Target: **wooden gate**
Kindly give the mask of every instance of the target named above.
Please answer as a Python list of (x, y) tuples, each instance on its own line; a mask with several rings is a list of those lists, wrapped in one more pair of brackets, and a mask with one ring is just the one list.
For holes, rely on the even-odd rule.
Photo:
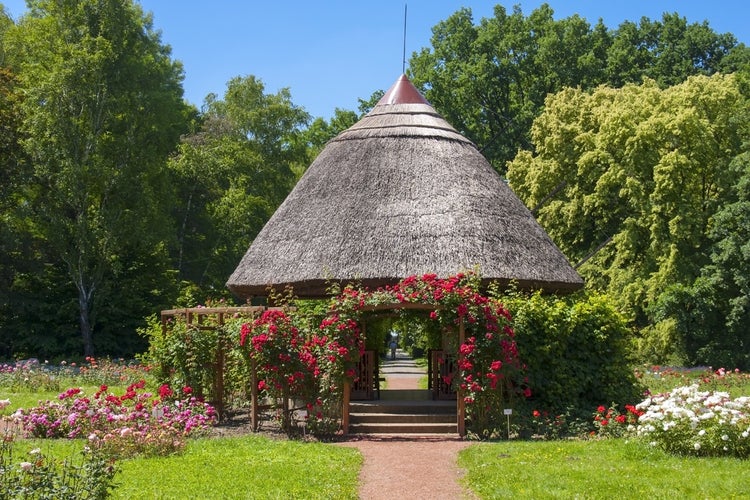
[(433, 399), (438, 400), (456, 400), (456, 393), (452, 387), (452, 381), (456, 367), (456, 361), (455, 356), (447, 355), (444, 350), (430, 350), (428, 357), (429, 388), (432, 389)]
[(362, 355), (356, 369), (355, 379), (351, 386), (351, 400), (371, 400), (379, 398), (379, 380), (378, 359), (374, 350), (366, 350)]

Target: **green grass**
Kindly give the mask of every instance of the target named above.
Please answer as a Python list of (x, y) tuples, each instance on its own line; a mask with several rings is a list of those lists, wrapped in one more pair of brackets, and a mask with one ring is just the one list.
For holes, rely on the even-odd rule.
[(172, 499), (194, 498), (209, 499), (271, 498), (342, 499), (357, 499), (358, 472), (363, 459), (357, 450), (330, 444), (275, 440), (259, 436), (242, 437), (203, 439), (190, 441), (185, 453), (173, 457), (129, 460), (120, 463), (121, 472), (116, 476), (117, 486), (113, 498), (149, 498)]
[(593, 499), (626, 497), (635, 498), (745, 498), (750, 490), (750, 477), (747, 460), (731, 459), (684, 458), (672, 456), (639, 442), (615, 439), (596, 441), (561, 441), (484, 443), (475, 445), (462, 451), (459, 456), (459, 465), (468, 471), (462, 481), (483, 499), (506, 498), (588, 498)]
[[(362, 463), (362, 456), (356, 449), (324, 443), (311, 443), (271, 439), (258, 435), (245, 436), (190, 440), (184, 453), (170, 457), (138, 458), (119, 461), (112, 498), (184, 499), (189, 498), (214, 499), (290, 499), (294, 498), (317, 499), (357, 499), (358, 473)], [(33, 440), (16, 440), (14, 457), (19, 461), (25, 458), (31, 449), (40, 448), (43, 454), (61, 460), (72, 457), (77, 459), (85, 443), (81, 440)]]

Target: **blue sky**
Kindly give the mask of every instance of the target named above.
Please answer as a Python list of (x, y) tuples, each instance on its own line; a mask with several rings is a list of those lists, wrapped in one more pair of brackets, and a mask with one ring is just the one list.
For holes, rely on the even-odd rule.
[[(162, 32), (162, 42), (171, 46), (174, 58), (183, 62), (185, 71), (185, 98), (199, 107), (208, 93), (224, 94), (227, 81), (236, 76), (254, 75), (264, 82), (267, 92), (273, 93), (284, 87), (290, 88), (293, 102), (305, 108), (311, 115), (329, 118), (336, 108), (357, 110), (358, 98), (368, 98), (375, 90), (388, 88), (401, 74), (402, 63), (404, 4), (408, 6), (406, 50), (408, 58), (411, 53), (430, 46), (431, 28), (463, 6), (471, 8), (476, 24), (481, 18), (492, 16), (494, 6), (501, 3), (509, 13), (518, 4), (526, 17), (544, 1), (505, 1), (389, 0), (369, 1), (351, 0), (319, 1), (139, 0), (145, 11), (154, 13), (154, 26)], [(612, 29), (625, 20), (638, 21), (642, 16), (659, 20), (664, 12), (677, 12), (692, 23), (706, 20), (717, 33), (731, 32), (743, 43), (750, 46), (750, 3), (746, 0), (687, 1), (631, 0), (548, 0), (557, 20), (577, 13), (593, 25), (600, 18)], [(25, 0), (0, 0), (16, 19), (25, 11)]]

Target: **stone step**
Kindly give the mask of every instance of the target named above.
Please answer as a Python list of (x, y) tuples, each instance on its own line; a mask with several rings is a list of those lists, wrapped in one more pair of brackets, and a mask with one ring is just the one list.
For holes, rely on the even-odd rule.
[(350, 413), (350, 423), (356, 424), (373, 423), (450, 423), (455, 424), (457, 418), (455, 413), (429, 414), (382, 413)]
[(372, 423), (350, 424), (349, 431), (352, 434), (457, 434), (458, 430), (457, 425), (454, 421), (453, 423)]
[(360, 414), (366, 413), (383, 414), (420, 414), (424, 415), (445, 414), (449, 414), (456, 415), (456, 401), (423, 401), (379, 400), (377, 401), (363, 401), (351, 402), (349, 408), (349, 413)]
[(392, 390), (384, 389), (379, 392), (380, 400), (399, 400), (422, 401), (432, 400), (432, 393), (430, 390), (418, 389), (400, 389)]

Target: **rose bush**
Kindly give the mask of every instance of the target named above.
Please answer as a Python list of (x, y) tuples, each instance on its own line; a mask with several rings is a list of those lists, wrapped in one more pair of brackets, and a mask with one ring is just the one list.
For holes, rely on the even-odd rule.
[[(502, 427), (502, 409), (511, 405), (515, 397), (525, 398), (530, 395), (510, 323), (510, 315), (498, 300), (479, 294), (480, 277), (475, 273), (465, 273), (442, 279), (433, 274), (408, 277), (395, 285), (370, 291), (347, 285), (331, 302), (327, 313), (316, 329), (305, 328), (312, 323), (307, 319), (280, 311), (268, 311), (255, 321), (243, 325), (240, 343), (248, 348), (248, 354), (259, 370), (259, 386), (268, 396), (282, 400), (299, 399), (304, 403), (309, 427), (332, 431), (340, 414), (340, 399), (345, 381), (353, 379), (355, 365), (364, 348), (364, 342), (358, 324), (365, 308), (390, 307), (397, 309), (409, 304), (421, 304), (432, 310), (429, 317), (448, 333), (448, 350), (458, 357), (458, 371), (450, 381), (464, 399), (469, 430), (480, 436), (489, 437)], [(289, 429), (291, 408), (281, 405), (285, 428)], [(465, 338), (459, 343), (459, 324), (464, 324)]]
[(177, 392), (166, 386), (160, 388), (160, 398), (147, 391), (143, 380), (129, 386), (124, 394), (119, 395), (109, 392), (105, 384), (91, 397), (84, 395), (80, 388), (71, 388), (60, 394), (57, 401), (47, 401), (29, 409), (18, 409), (13, 417), (27, 437), (48, 438), (86, 438), (98, 447), (104, 447), (118, 457), (137, 454), (162, 455), (182, 450), (186, 437), (202, 433), (216, 422), (216, 414), (214, 408), (192, 396), (192, 390), (187, 387)]

